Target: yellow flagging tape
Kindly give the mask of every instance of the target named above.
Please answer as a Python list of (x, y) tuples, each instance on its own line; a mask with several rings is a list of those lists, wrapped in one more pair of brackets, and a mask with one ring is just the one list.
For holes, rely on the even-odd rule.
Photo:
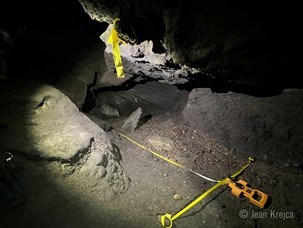
[(117, 132), (113, 130), (115, 132), (129, 141), (143, 149), (146, 150), (151, 153), (155, 156), (160, 158), (165, 161), (171, 164), (184, 169), (190, 172), (191, 172), (196, 175), (210, 181), (215, 182), (220, 182), (212, 179), (196, 172), (190, 169), (189, 169), (183, 165), (177, 163), (163, 156), (158, 153), (157, 153), (135, 141), (129, 137), (119, 132)]
[(234, 173), (229, 177), (227, 177), (220, 181), (209, 189), (188, 205), (182, 209), (174, 215), (168, 214), (161, 216), (161, 223), (163, 227), (170, 228), (173, 226), (173, 221), (179, 217), (197, 204), (205, 198), (211, 193), (223, 185), (225, 185), (232, 179), (233, 179), (243, 172), (250, 164), (250, 163), (254, 161), (254, 159), (250, 157), (249, 158), (249, 162), (244, 166), (240, 169)]
[(114, 62), (116, 70), (117, 77), (120, 78), (124, 78), (124, 74), (122, 60), (119, 45), (119, 41), (123, 41), (118, 37), (118, 34), (116, 28), (116, 22), (120, 20), (119, 18), (116, 18), (113, 23), (113, 27), (112, 29), (109, 37), (107, 43), (112, 45), (112, 50)]

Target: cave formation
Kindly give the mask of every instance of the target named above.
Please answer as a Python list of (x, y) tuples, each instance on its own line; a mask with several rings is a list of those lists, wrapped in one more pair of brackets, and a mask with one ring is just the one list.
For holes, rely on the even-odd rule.
[[(224, 227), (264, 227), (302, 227), (302, 219), (300, 190), (302, 183), (303, 94), (298, 54), (302, 41), (299, 29), (299, 8), (291, 4), (269, 1), (176, 1), (72, 0), (56, 1), (8, 3), (0, 9), (0, 191), (0, 226), (34, 227), (49, 226), (70, 227), (161, 227), (157, 216), (165, 212), (176, 213), (212, 185), (184, 169), (175, 167), (148, 151), (154, 151), (192, 170), (218, 180), (231, 174), (246, 163), (249, 156), (257, 160), (240, 176), (255, 188), (265, 192), (271, 197), (264, 209), (258, 208), (243, 197), (239, 199), (232, 195), (227, 187), (216, 192), (174, 223), (180, 227)], [(125, 77), (117, 78), (111, 46), (107, 42), (115, 18), (121, 19), (116, 28), (121, 39), (120, 48)], [(247, 218), (241, 218), (241, 208), (249, 213)], [(131, 142), (127, 137), (139, 142), (142, 147)]]

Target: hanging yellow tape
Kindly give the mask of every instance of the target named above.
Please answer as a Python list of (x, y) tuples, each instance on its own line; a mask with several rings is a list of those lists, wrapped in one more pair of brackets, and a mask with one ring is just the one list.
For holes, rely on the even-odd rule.
[(121, 41), (116, 30), (116, 22), (120, 20), (119, 18), (116, 18), (114, 21), (112, 30), (108, 39), (107, 43), (112, 45), (112, 50), (114, 61), (115, 66), (118, 79), (119, 78), (124, 78), (124, 74), (122, 60), (119, 45), (119, 41)]
[(168, 214), (161, 216), (161, 223), (163, 227), (170, 228), (173, 226), (173, 221), (175, 220), (205, 198), (211, 193), (215, 190), (223, 185), (226, 185), (230, 180), (235, 178), (245, 170), (250, 164), (254, 159), (250, 157), (248, 163), (240, 169), (234, 173), (229, 177), (227, 177), (220, 181), (209, 189), (188, 205), (182, 209), (174, 215)]

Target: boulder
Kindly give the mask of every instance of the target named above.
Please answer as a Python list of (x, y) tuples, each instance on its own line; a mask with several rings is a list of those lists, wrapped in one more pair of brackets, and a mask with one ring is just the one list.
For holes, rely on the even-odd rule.
[(226, 93), (214, 93), (209, 89), (194, 89), (189, 96), (188, 102), (183, 112), (184, 119), (193, 127), (200, 129), (219, 140), (221, 143), (229, 148), (234, 148), (240, 151), (256, 157), (262, 158), (264, 153), (271, 158), (280, 159), (289, 159), (298, 161), (302, 163), (302, 156), (301, 149), (303, 148), (302, 139), (303, 132), (302, 128), (303, 124), (302, 118), (303, 114), (302, 103), (303, 105), (303, 90), (297, 89), (292, 89), (284, 90), (282, 94), (270, 97), (255, 97), (243, 94), (230, 92)]
[(61, 162), (68, 163), (76, 167), (80, 165), (81, 171), (97, 179), (105, 179), (112, 186), (116, 186), (116, 191), (121, 192), (126, 189), (129, 184), (129, 179), (124, 173), (123, 169), (116, 160), (111, 151), (113, 150), (112, 145), (105, 132), (78, 109), (63, 93), (51, 86), (43, 84), (37, 84), (33, 82), (29, 82), (21, 84), (7, 85), (5, 89), (1, 85), (0, 110), (1, 141), (0, 144), (2, 151), (17, 151), (30, 159), (44, 159), (50, 161), (55, 160)]
[(130, 133), (134, 132), (137, 126), (142, 113), (142, 109), (140, 107), (136, 109), (128, 118), (125, 122), (122, 127), (122, 129)]
[(87, 113), (83, 113), (87, 116), (95, 123), (105, 131), (107, 132), (112, 129), (111, 125), (107, 122), (97, 117)]

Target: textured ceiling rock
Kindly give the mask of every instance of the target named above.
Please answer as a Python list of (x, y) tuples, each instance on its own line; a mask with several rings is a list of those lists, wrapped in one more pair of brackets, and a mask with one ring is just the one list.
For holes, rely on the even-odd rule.
[(119, 9), (115, 4), (113, 1), (98, 1), (100, 0), (84, 1), (80, 0), (80, 2), (82, 5), (84, 9), (90, 16), (93, 20), (96, 20), (102, 22), (112, 23), (115, 18), (118, 17), (119, 13)]
[[(180, 67), (180, 69), (171, 68), (162, 64), (155, 64), (144, 60), (145, 52), (141, 45), (133, 45), (137, 47), (137, 51), (142, 50), (142, 57), (135, 58), (128, 52), (128, 48), (123, 48), (124, 45), (122, 43), (121, 48), (122, 62), (124, 67), (124, 71), (126, 75), (124, 80), (119, 79), (115, 80), (112, 78), (116, 78), (115, 68), (114, 66), (112, 53), (106, 51), (110, 50), (108, 49), (106, 50), (104, 56), (107, 67), (107, 71), (101, 79), (101, 83), (100, 87), (104, 86), (113, 85), (119, 85), (129, 79), (134, 75), (139, 76), (145, 76), (150, 77), (169, 84), (182, 84), (188, 81), (187, 77), (192, 74), (200, 72), (196, 69), (185, 66)], [(150, 58), (155, 62), (160, 62), (162, 58)]]
[(120, 50), (122, 58), (124, 69), (126, 76), (124, 80), (119, 79), (117, 80), (113, 80), (115, 77), (115, 68), (113, 62), (112, 49), (111, 45), (107, 44), (108, 37), (113, 26), (110, 24), (107, 29), (99, 38), (106, 44), (105, 54), (104, 54), (107, 67), (107, 71), (101, 79), (101, 86), (116, 85), (122, 84), (125, 81), (132, 77), (133, 75), (146, 76), (163, 81), (170, 84), (181, 84), (189, 81), (185, 78), (189, 75), (200, 72), (197, 69), (185, 66), (177, 67), (180, 69), (173, 68), (168, 66), (171, 60), (170, 56), (166, 53), (154, 53), (154, 45), (153, 41), (144, 41), (139, 44), (130, 45), (122, 43), (120, 46)]
[(103, 0), (79, 0), (83, 7), (85, 11), (89, 14), (92, 19), (101, 22), (113, 23), (114, 19), (118, 17), (131, 25), (136, 32), (137, 38), (141, 41), (150, 39), (154, 38), (161, 39), (164, 33), (164, 27), (162, 15), (162, 11), (164, 7), (164, 2), (159, 0), (153, 1), (121, 0), (115, 0), (111, 1)]
[(123, 31), (130, 37), (136, 35), (139, 43), (145, 40), (151, 40), (155, 43), (162, 43), (167, 56), (176, 64), (192, 67), (221, 79), (235, 82), (256, 84), (261, 83), (281, 85), (295, 85), (298, 80), (298, 69), (299, 63), (296, 57), (296, 45), (300, 42), (297, 25), (296, 13), (292, 13), (287, 7), (277, 2), (273, 3), (261, 1), (214, 1), (206, 0), (196, 1), (192, 0), (184, 1), (141, 1), (133, 0), (129, 1), (121, 0), (110, 1), (100, 0), (79, 0), (87, 13), (95, 20), (111, 23), (117, 17), (121, 18), (121, 24), (126, 23), (134, 30), (134, 34), (131, 29)]

